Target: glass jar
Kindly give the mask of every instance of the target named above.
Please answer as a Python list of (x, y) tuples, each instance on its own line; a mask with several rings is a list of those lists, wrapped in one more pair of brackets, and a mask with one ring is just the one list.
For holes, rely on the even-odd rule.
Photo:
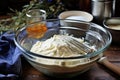
[(46, 11), (41, 9), (31, 9), (33, 10), (29, 10), (26, 14), (27, 18), (26, 23), (29, 24), (40, 21), (46, 20)]

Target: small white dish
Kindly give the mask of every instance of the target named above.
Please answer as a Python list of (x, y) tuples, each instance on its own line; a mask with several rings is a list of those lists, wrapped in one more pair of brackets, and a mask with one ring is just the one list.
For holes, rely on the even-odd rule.
[(106, 18), (103, 22), (104, 27), (108, 30), (109, 30), (112, 36), (112, 42), (115, 44), (120, 45), (120, 36), (119, 38), (120, 34), (120, 17), (113, 17), (109, 18)]
[(89, 22), (93, 20), (93, 16), (89, 13), (84, 11), (76, 11), (72, 10), (74, 11), (65, 11), (59, 14), (58, 18), (61, 19), (71, 19), (83, 21)]

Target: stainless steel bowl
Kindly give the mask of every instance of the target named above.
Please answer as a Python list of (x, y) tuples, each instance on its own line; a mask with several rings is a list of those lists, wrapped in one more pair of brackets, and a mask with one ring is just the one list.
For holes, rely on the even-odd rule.
[[(30, 64), (35, 68), (46, 75), (50, 76), (63, 78), (64, 77), (73, 77), (78, 75), (90, 69), (97, 60), (103, 55), (103, 51), (105, 51), (110, 44), (112, 39), (111, 34), (107, 30), (102, 27), (98, 25), (93, 23), (85, 22), (74, 20), (63, 20), (55, 19), (53, 20), (47, 20), (45, 21), (48, 28), (47, 32), (46, 32), (42, 38), (38, 39), (33, 38), (29, 38), (26, 32), (26, 26), (21, 29), (19, 29), (16, 33), (15, 38), (14, 40), (19, 49), (23, 52), (23, 55)], [(69, 34), (74, 36), (75, 37), (80, 38), (84, 38), (85, 40), (86, 41), (90, 43), (90, 45), (94, 45), (97, 50), (86, 55), (73, 57), (58, 57), (48, 56), (37, 54), (29, 51), (35, 42), (39, 40), (40, 41), (45, 40), (51, 37), (56, 34)], [(61, 21), (64, 22), (68, 21), (67, 22), (64, 26), (63, 22), (61, 26)], [(84, 59), (89, 59), (89, 61), (80, 61)], [(42, 22), (38, 22), (36, 23), (40, 23)], [(54, 63), (55, 61), (56, 63), (56, 64)]]

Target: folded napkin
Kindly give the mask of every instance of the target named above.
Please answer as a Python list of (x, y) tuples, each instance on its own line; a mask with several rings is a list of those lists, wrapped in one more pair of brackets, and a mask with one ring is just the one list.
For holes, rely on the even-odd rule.
[(16, 35), (12, 32), (11, 31), (7, 32), (0, 36), (0, 80), (7, 77), (9, 78), (12, 77), (18, 77), (20, 75), (21, 69), (21, 59), (20, 55), (21, 57), (21, 52), (16, 46), (13, 39), (14, 39), (14, 35)]

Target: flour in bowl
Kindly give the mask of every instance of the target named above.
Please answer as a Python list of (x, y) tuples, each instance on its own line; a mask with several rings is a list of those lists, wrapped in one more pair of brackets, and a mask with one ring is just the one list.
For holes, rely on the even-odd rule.
[[(68, 41), (66, 41), (72, 38), (76, 40), (74, 41), (78, 40), (76, 41), (86, 45), (88, 44), (83, 40), (85, 39), (78, 38), (72, 37), (74, 36), (64, 35), (54, 35), (54, 36), (44, 41), (37, 41), (32, 47), (30, 51), (34, 53), (46, 56), (55, 57), (63, 57), (61, 58), (69, 57), (73, 57), (80, 56), (88, 54), (88, 53), (83, 52), (82, 50), (75, 45), (71, 43)], [(82, 58), (73, 60), (69, 59), (71, 60), (65, 60), (63, 59), (59, 60), (55, 59), (51, 60), (48, 59), (36, 58), (36, 61), (47, 65), (55, 65), (64, 66), (71, 67), (76, 66), (80, 64), (84, 64), (89, 62), (91, 60), (88, 58)], [(87, 46), (91, 48), (90, 49), (94, 51), (95, 50), (94, 46)]]
[[(85, 39), (78, 38), (72, 37), (74, 36), (62, 35), (54, 35), (54, 36), (44, 41), (38, 41), (32, 46), (31, 51), (32, 52), (42, 55), (56, 57), (73, 57), (77, 56), (86, 55), (87, 53), (81, 51), (81, 49), (77, 47), (78, 46), (71, 43), (68, 41), (66, 41), (72, 38), (80, 42), (81, 43), (85, 43), (84, 40)], [(91, 46), (90, 48), (93, 50), (94, 50), (94, 47)]]

